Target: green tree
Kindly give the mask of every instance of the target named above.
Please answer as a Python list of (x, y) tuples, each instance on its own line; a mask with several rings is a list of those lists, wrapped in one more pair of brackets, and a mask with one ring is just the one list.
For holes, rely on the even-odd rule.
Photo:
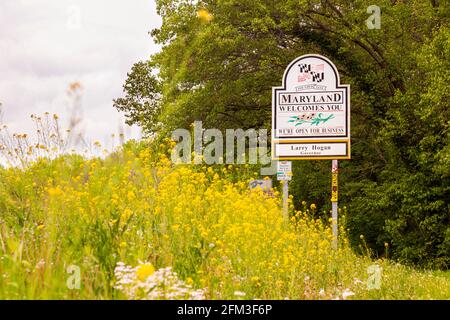
[(130, 72), (124, 86), (125, 97), (119, 98), (114, 100), (114, 105), (119, 111), (124, 112), (127, 119), (126, 121), (128, 125), (137, 124), (145, 128), (152, 128), (153, 131), (156, 131), (160, 125), (158, 118), (160, 114), (160, 94), (159, 90), (160, 84), (157, 78), (154, 74), (151, 62), (142, 62), (142, 61), (135, 64)]
[[(342, 161), (341, 179), (343, 202), (349, 205), (348, 225), (355, 246), (362, 232), (375, 253), (384, 251), (384, 241), (392, 244), (392, 257), (422, 265), (448, 268), (449, 264), (449, 168), (448, 29), (449, 5), (443, 1), (376, 1), (381, 10), (381, 29), (369, 29), (366, 24), (370, 1), (318, 0), (314, 1), (234, 0), (197, 1), (181, 0), (158, 0), (157, 9), (163, 20), (161, 28), (152, 31), (153, 40), (163, 48), (148, 61), (135, 64), (125, 86), (126, 97), (116, 100), (116, 107), (128, 113), (129, 122), (139, 124), (149, 133), (165, 135), (177, 128), (187, 128), (194, 120), (203, 120), (204, 127), (229, 128), (270, 127), (271, 111), (271, 87), (280, 84), (284, 69), (291, 60), (300, 55), (313, 52), (325, 55), (337, 64), (343, 82), (352, 86), (352, 161)], [(299, 162), (295, 164), (297, 174), (293, 184), (295, 198), (313, 200), (326, 205), (329, 201), (329, 162)]]

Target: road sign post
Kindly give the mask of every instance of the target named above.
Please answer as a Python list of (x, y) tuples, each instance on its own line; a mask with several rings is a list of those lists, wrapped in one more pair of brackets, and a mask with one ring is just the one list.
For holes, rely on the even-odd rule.
[(333, 243), (333, 247), (336, 251), (338, 247), (338, 160), (333, 160), (332, 163), (332, 190), (331, 194), (332, 194), (331, 198), (332, 206), (332, 221)]
[[(277, 160), (333, 160), (332, 167), (332, 215), (333, 247), (337, 249), (338, 231), (338, 159), (350, 159), (350, 85), (341, 84), (338, 71), (335, 65), (327, 58), (316, 54), (307, 54), (295, 59), (289, 64), (284, 73), (281, 86), (272, 88), (272, 159)], [(287, 193), (287, 182), (283, 188), (283, 194)], [(283, 215), (287, 214), (283, 208)]]
[(277, 179), (282, 181), (283, 183), (283, 216), (286, 221), (290, 220), (289, 219), (288, 201), (289, 193), (289, 181), (291, 180), (292, 176), (292, 162), (290, 161), (278, 161), (277, 164)]

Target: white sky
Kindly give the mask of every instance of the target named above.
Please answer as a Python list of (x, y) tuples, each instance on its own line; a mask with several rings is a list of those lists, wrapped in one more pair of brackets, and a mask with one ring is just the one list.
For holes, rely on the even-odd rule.
[[(83, 87), (82, 103), (85, 133), (89, 140), (97, 140), (107, 143), (113, 133), (118, 133), (119, 123), (123, 123), (123, 117), (112, 105), (112, 99), (122, 96), (122, 86), (134, 62), (145, 59), (158, 49), (147, 32), (161, 25), (161, 19), (157, 16), (154, 0), (0, 0), (0, 101), (3, 105), (4, 116), (2, 121), (7, 124), (12, 132), (23, 133), (32, 133), (33, 125), (30, 118), (31, 113), (42, 114), (46, 111), (60, 115), (63, 126), (67, 125), (69, 100), (66, 93), (70, 83), (79, 81)], [(127, 138), (139, 137), (140, 132), (139, 128), (127, 128)]]

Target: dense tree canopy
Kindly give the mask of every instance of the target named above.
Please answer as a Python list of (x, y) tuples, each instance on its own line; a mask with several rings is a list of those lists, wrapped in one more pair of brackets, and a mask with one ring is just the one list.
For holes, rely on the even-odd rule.
[[(181, 0), (159, 0), (156, 7), (163, 20), (162, 27), (151, 32), (154, 41), (162, 46), (162, 50), (147, 61), (137, 63), (131, 71), (124, 87), (126, 96), (115, 100), (115, 106), (127, 114), (129, 122), (139, 124), (150, 134), (166, 135), (175, 128), (186, 128), (196, 120), (202, 120), (205, 128), (270, 128), (271, 110), (271, 87), (280, 84), (284, 69), (292, 59), (306, 53), (319, 53), (331, 59), (338, 67), (342, 82), (351, 84), (352, 122), (352, 160), (342, 162), (342, 201), (349, 206), (347, 225), (355, 245), (363, 233), (368, 244), (375, 252), (384, 252), (384, 242), (391, 244), (391, 257), (425, 266), (448, 268), (450, 264), (450, 135), (449, 129), (450, 31), (448, 21), (450, 10), (449, 2), (415, 0), (405, 1), (381, 0), (376, 3), (381, 9), (381, 29), (369, 29), (365, 21), (372, 14), (367, 11), (372, 1), (236, 0), (197, 1)], [(298, 161), (295, 165), (295, 178), (293, 192), (297, 199), (310, 199), (328, 204), (329, 162)]]

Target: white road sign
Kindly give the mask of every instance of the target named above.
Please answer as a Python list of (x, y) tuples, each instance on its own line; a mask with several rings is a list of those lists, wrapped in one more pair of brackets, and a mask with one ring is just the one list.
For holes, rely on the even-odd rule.
[(280, 180), (290, 181), (292, 178), (292, 162), (290, 161), (278, 161), (277, 164), (277, 179)]
[(350, 159), (350, 90), (349, 85), (341, 85), (337, 69), (333, 63), (325, 57), (314, 54), (309, 54), (300, 57), (291, 62), (285, 71), (282, 82), (282, 87), (273, 87), (272, 126), (272, 154), (274, 159), (279, 160), (304, 159)]

